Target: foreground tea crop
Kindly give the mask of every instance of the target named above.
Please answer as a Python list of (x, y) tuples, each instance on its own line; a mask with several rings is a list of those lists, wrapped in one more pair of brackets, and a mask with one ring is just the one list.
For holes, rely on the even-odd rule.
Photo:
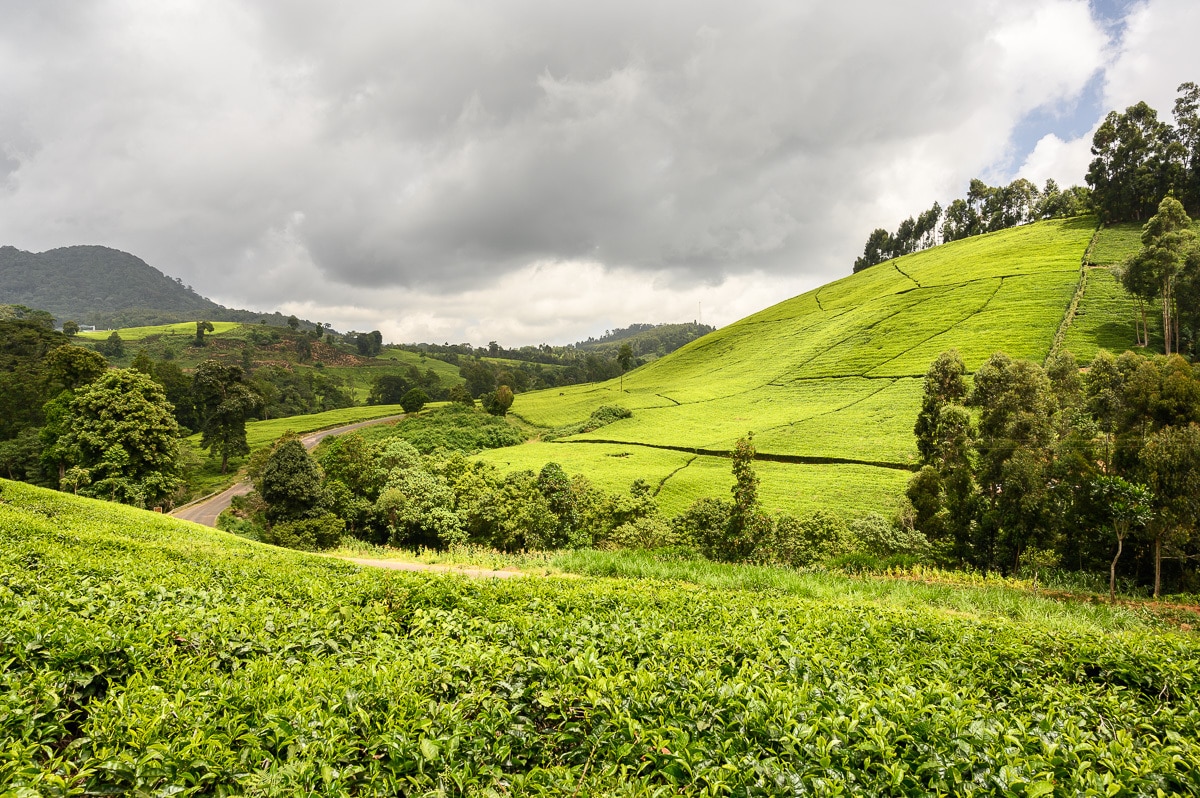
[(1191, 635), (1145, 628), (1119, 632), (994, 619), (864, 600), (812, 600), (776, 593), (700, 589), (670, 582), (531, 578), (496, 582), (366, 571), (339, 562), (270, 548), (142, 512), (0, 481), (0, 782), (13, 794), (271, 794), (730, 795), (996, 793), (1027, 794), (1195, 794), (1200, 788), (1200, 717), (1196, 688), (1200, 646)]

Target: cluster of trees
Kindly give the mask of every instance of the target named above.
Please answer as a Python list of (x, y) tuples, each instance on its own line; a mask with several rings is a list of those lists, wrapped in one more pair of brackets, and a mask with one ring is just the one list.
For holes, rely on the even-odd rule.
[[(912, 522), (947, 558), (981, 568), (1013, 572), (1025, 562), (1056, 563), (1068, 568), (1108, 571), (1113, 583), (1119, 573), (1154, 585), (1155, 596), (1162, 590), (1164, 557), (1186, 562), (1200, 554), (1196, 525), (1200, 508), (1200, 371), (1177, 355), (1152, 358), (1129, 352), (1117, 358), (1102, 350), (1082, 376), (1074, 358), (1066, 351), (1051, 356), (1045, 366), (997, 353), (975, 373), (969, 389), (962, 359), (951, 349), (933, 362), (925, 378), (923, 403), (915, 428), (922, 465), (906, 490), (913, 509)], [(1180, 567), (1177, 586), (1191, 588), (1195, 570)], [(1135, 558), (1117, 559), (1126, 548), (1132, 548)]]
[(1070, 217), (1089, 209), (1089, 191), (1077, 185), (1062, 191), (1054, 180), (1048, 180), (1042, 190), (1022, 177), (1005, 186), (989, 186), (980, 179), (972, 179), (966, 197), (953, 200), (944, 210), (936, 201), (929, 210), (901, 222), (894, 234), (880, 227), (869, 234), (862, 256), (856, 259), (852, 271), (856, 272), (885, 261), (947, 242), (1018, 226), (1042, 219)]
[(1195, 351), (1200, 324), (1200, 243), (1182, 203), (1172, 196), (1167, 196), (1157, 205), (1157, 211), (1144, 226), (1141, 238), (1143, 248), (1123, 264), (1120, 277), (1124, 287), (1139, 300), (1140, 312), (1137, 333), (1142, 346), (1148, 345), (1149, 338), (1146, 320), (1146, 303), (1158, 301), (1161, 311), (1165, 354), (1183, 351)]
[(405, 397), (420, 395), (422, 402), (454, 400), (459, 397), (451, 396), (452, 388), (447, 388), (434, 370), (428, 369), (423, 373), (414, 365), (410, 365), (402, 373), (381, 375), (374, 379), (367, 400), (368, 404), (405, 404)]
[(584, 475), (569, 477), (557, 463), (549, 463), (538, 472), (518, 471), (503, 475), (492, 466), (469, 460), (463, 452), (439, 447), (423, 454), (400, 437), (379, 442), (354, 433), (326, 441), (312, 458), (295, 439), (283, 439), (251, 469), (256, 475), (257, 492), (241, 502), (240, 519), (225, 517), (223, 523), (229, 528), (281, 545), (312, 549), (335, 545), (344, 533), (375, 544), (439, 548), (467, 542), (507, 551), (595, 546), (605, 548), (684, 548), (718, 560), (807, 566), (833, 557), (869, 553), (874, 556), (921, 554), (930, 548), (922, 535), (875, 515), (850, 523), (820, 511), (803, 517), (765, 514), (758, 500), (752, 438), (740, 440), (732, 455), (733, 486), (730, 500), (705, 497), (680, 514), (668, 517), (659, 512), (651, 487), (638, 479), (627, 493), (609, 493), (594, 486)]
[(246, 454), (245, 421), (261, 413), (262, 400), (240, 366), (206, 360), (189, 376), (172, 361), (154, 361), (141, 352), (130, 369), (110, 369), (104, 357), (91, 349), (75, 346), (46, 319), (0, 320), (0, 473), (9, 478), (141, 506), (168, 504), (180, 486), (178, 439), (193, 429), (202, 433), (202, 446), (221, 458), (223, 472), (230, 458)]
[(1051, 179), (1042, 190), (1022, 177), (1005, 186), (992, 187), (977, 179), (971, 181), (966, 197), (954, 200), (944, 211), (936, 201), (929, 210), (903, 221), (894, 233), (879, 227), (867, 239), (862, 256), (855, 260), (854, 272), (941, 243), (1008, 228), (1042, 219), (1067, 217), (1091, 210), (1106, 224), (1125, 221), (1140, 221), (1152, 215), (1162, 197), (1173, 193), (1187, 211), (1200, 214), (1200, 86), (1188, 81), (1180, 85), (1173, 110), (1174, 125), (1159, 119), (1157, 111), (1142, 101), (1121, 112), (1111, 111), (1094, 134), (1091, 150), (1093, 157), (1086, 176), (1087, 188), (1075, 186), (1063, 191)]
[(1093, 156), (1086, 179), (1092, 190), (1092, 205), (1102, 222), (1140, 221), (1153, 214), (1160, 199), (1171, 192), (1192, 213), (1200, 212), (1200, 88), (1194, 82), (1180, 84), (1173, 110), (1175, 125), (1159, 119), (1157, 111), (1142, 101), (1122, 112), (1111, 111), (1094, 134), (1091, 151)]
[(176, 469), (178, 427), (162, 387), (143, 374), (130, 370), (109, 370), (103, 357), (91, 350), (70, 345), (67, 338), (42, 322), (18, 320), (0, 323), (0, 470), (7, 478), (70, 489), (78, 493), (143, 506), (162, 503), (179, 485)]

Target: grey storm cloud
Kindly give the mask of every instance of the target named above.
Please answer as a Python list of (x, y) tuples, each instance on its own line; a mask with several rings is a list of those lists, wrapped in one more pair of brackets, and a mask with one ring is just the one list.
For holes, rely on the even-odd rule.
[[(0, 241), (31, 249), (78, 243), (119, 245), (227, 303), (272, 307), (289, 302), (358, 324), (376, 317), (437, 313), (438, 298), (510, 278), (540, 263), (594, 263), (627, 281), (596, 302), (609, 314), (642, 275), (659, 288), (780, 277), (820, 282), (844, 272), (869, 228), (894, 223), (1015, 157), (1008, 139), (1015, 124), (1033, 109), (1071, 102), (1110, 57), (1111, 42), (1084, 2), (608, 2), (255, 2), (232, 0), (148, 3), (0, 2)], [(447, 306), (441, 329), (468, 329), (462, 308)]]

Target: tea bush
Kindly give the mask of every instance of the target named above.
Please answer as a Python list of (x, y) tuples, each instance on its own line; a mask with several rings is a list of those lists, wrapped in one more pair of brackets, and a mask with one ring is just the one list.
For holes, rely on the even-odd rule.
[(1200, 643), (1193, 636), (1138, 627), (1116, 632), (1037, 619), (979, 618), (926, 606), (854, 599), (849, 593), (818, 599), (773, 590), (705, 589), (669, 581), (572, 578), (474, 581), (448, 576), (365, 570), (333, 560), (267, 546), (140, 511), (0, 481), (0, 780), (9, 795), (475, 795), (1196, 794), (1200, 789)]

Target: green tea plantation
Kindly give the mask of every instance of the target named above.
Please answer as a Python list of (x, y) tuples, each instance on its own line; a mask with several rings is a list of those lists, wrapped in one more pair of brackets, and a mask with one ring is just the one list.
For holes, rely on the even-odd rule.
[(706, 795), (1193, 795), (1200, 792), (1200, 641), (1129, 613), (1126, 622), (1100, 626), (966, 613), (850, 597), (809, 598), (770, 590), (702, 589), (671, 581), (531, 577), (499, 581), (364, 570), (336, 560), (276, 549), (154, 514), (0, 481), (0, 795)]
[(666, 512), (681, 512), (697, 496), (727, 496), (732, 481), (721, 455), (750, 430), (759, 453), (772, 463), (761, 472), (764, 503), (770, 510), (801, 513), (822, 509), (849, 516), (893, 511), (917, 459), (913, 430), (925, 371), (942, 350), (958, 348), (971, 372), (997, 351), (1042, 362), (1060, 335), (1075, 353), (1090, 359), (1100, 347), (1121, 351), (1134, 345), (1136, 305), (1105, 269), (1085, 269), (1085, 256), (1095, 236), (1106, 252), (1123, 253), (1122, 244), (1097, 235), (1090, 216), (1042, 222), (961, 240), (882, 263), (769, 308), (716, 331), (617, 380), (519, 395), (511, 413), (549, 433), (582, 421), (603, 404), (632, 409), (632, 417), (583, 433), (480, 455), (503, 469), (537, 469), (550, 460), (612, 489), (627, 487), (631, 471), (654, 486)]

